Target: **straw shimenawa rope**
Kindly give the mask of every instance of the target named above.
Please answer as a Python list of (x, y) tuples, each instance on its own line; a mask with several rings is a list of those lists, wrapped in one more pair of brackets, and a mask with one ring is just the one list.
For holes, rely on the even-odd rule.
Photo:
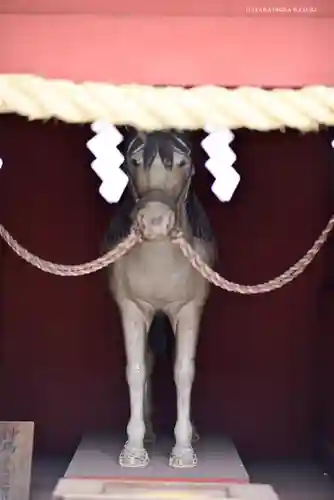
[(71, 81), (45, 79), (32, 75), (10, 75), (2, 74), (0, 78), (0, 113), (16, 113), (27, 117), (31, 120), (57, 118), (70, 123), (89, 123), (99, 120), (109, 121), (115, 125), (129, 125), (148, 131), (166, 128), (187, 129), (201, 129), (207, 126), (234, 128), (244, 127), (255, 130), (262, 131), (290, 127), (304, 131), (317, 130), (320, 125), (329, 126), (334, 125), (334, 87), (314, 86), (305, 87), (298, 90), (286, 89), (266, 90), (254, 87), (239, 87), (234, 90), (216, 86), (200, 86), (187, 89), (182, 87), (160, 87), (137, 85), (123, 85), (117, 86), (106, 83), (75, 83)]

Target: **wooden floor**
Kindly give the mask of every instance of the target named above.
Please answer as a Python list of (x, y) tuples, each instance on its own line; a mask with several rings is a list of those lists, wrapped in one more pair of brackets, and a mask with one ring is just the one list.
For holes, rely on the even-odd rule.
[[(281, 500), (334, 500), (334, 484), (327, 475), (324, 474), (320, 467), (313, 463), (277, 462), (255, 463), (251, 465), (247, 469), (251, 478), (251, 482), (260, 483), (271, 484), (278, 494)], [(64, 475), (68, 465), (68, 459), (45, 457), (40, 457), (34, 460), (32, 478), (32, 489), (31, 500), (50, 500), (54, 488), (58, 479)]]

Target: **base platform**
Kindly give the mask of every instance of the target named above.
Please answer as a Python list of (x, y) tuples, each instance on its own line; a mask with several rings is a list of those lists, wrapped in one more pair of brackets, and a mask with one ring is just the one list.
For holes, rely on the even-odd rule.
[(86, 437), (82, 440), (65, 474), (66, 478), (76, 477), (111, 478), (116, 479), (120, 477), (125, 478), (157, 478), (171, 480), (192, 480), (249, 482), (249, 477), (233, 443), (227, 438), (206, 439), (202, 438), (195, 446), (198, 459), (198, 466), (193, 468), (174, 469), (168, 466), (169, 457), (173, 444), (172, 440), (157, 440), (156, 444), (147, 447), (150, 458), (150, 462), (146, 468), (123, 468), (118, 463), (118, 457), (125, 441), (111, 436), (99, 436)]
[(156, 444), (148, 447), (150, 462), (146, 468), (124, 468), (119, 466), (118, 457), (123, 445), (124, 441), (108, 435), (95, 436), (85, 437), (80, 444), (65, 474), (64, 478), (59, 481), (53, 493), (54, 498), (66, 500), (125, 500), (150, 498), (154, 500), (165, 499), (171, 500), (187, 497), (192, 500), (199, 499), (203, 500), (233, 498), (240, 500), (279, 500), (271, 487), (266, 485), (250, 485), (247, 472), (232, 442), (228, 438), (201, 439), (195, 447), (198, 458), (198, 466), (190, 469), (175, 469), (168, 466), (169, 454), (173, 445), (172, 440), (157, 440)]

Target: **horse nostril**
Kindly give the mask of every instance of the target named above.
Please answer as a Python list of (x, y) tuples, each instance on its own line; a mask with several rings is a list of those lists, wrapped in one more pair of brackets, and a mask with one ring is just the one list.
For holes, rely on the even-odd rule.
[(154, 225), (160, 225), (162, 222), (162, 218), (163, 220), (162, 216), (160, 216), (152, 218), (151, 222), (153, 226)]

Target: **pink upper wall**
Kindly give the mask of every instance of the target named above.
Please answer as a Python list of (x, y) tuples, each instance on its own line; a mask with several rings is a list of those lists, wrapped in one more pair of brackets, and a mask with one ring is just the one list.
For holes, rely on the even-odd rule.
[[(307, 13), (301, 14), (296, 12), (264, 14), (254, 9), (264, 3), (244, 0), (226, 2), (195, 0), (174, 0), (167, 2), (128, 0), (120, 2), (105, 0), (0, 0), (0, 27), (2, 50), (0, 61), (0, 73), (31, 73), (50, 78), (63, 78), (78, 81), (90, 80), (111, 82), (117, 84), (125, 83), (185, 85), (218, 84), (228, 86), (252, 85), (270, 87), (296, 87), (315, 84), (334, 85), (334, 66), (331, 62), (334, 43), (334, 3), (330, 0), (313, 0)], [(306, 0), (291, 0), (288, 7), (305, 8)], [(280, 2), (268, 0), (265, 4), (266, 8), (277, 6)], [(251, 14), (246, 8), (253, 9)]]
[(332, 0), (314, 0), (310, 1), (300, 0), (289, 0), (288, 2), (273, 0), (260, 1), (238, 0), (171, 0), (167, 1), (147, 0), (124, 0), (120, 1), (110, 0), (1, 0), (0, 12), (7, 13), (84, 13), (140, 15), (193, 15), (210, 16), (214, 15), (223, 16), (240, 16), (257, 13), (256, 8), (276, 9), (281, 8), (279, 15), (283, 15), (282, 6), (294, 10), (296, 15), (296, 9), (303, 9), (304, 15), (323, 16), (334, 15), (334, 4)]

